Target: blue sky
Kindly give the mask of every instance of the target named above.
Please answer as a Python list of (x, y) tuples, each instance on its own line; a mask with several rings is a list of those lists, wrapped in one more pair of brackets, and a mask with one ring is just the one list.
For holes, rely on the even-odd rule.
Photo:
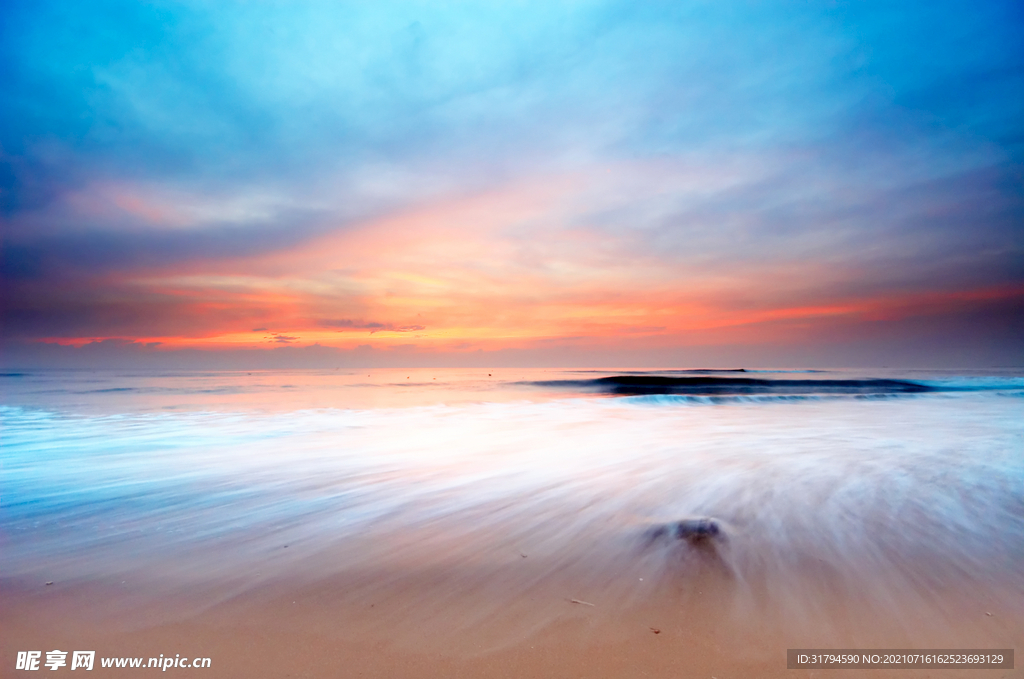
[(106, 2), (12, 2), (0, 9), (0, 191), (4, 340), (14, 353), (41, 346), (145, 346), (155, 351), (269, 351), (283, 343), (348, 352), (369, 345), (407, 361), (481, 351), (500, 360), (544, 362), (574, 350), (597, 361), (698, 361), (710, 347), (732, 347), (724, 359), (796, 362), (810, 353), (827, 362), (888, 362), (923, 344), (932, 362), (1010, 363), (1024, 348), (1024, 133), (1024, 9), (1014, 2), (796, 3), (552, 3)]

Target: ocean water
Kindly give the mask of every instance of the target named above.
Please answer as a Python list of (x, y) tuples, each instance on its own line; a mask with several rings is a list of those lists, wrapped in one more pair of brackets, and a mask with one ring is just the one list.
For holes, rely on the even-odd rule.
[[(749, 608), (785, 609), (810, 619), (820, 592), (843, 592), (876, 613), (913, 624), (952, 589), (998, 600), (999, 592), (1024, 592), (1024, 373), (793, 371), (417, 370), (162, 373), (44, 371), (1, 375), (0, 574), (13, 579), (81, 582), (146, 580), (167, 590), (203, 586), (225, 598), (289, 578), (321, 578), (345, 572), (375, 573), (380, 581), (430, 569), (498, 574), (500, 597), (512, 601), (560, 573), (594, 598), (642, 601), (646, 584), (710, 569), (720, 573)], [(720, 532), (706, 540), (675, 539), (676, 521), (710, 517)], [(518, 579), (503, 568), (521, 559), (533, 569)]]

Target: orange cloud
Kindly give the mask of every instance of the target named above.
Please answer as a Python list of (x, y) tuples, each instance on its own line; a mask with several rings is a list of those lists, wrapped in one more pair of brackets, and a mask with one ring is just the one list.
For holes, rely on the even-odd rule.
[[(1021, 287), (909, 293), (877, 292), (852, 295), (834, 291), (863, 276), (835, 261), (753, 256), (739, 263), (643, 249), (629, 223), (607, 228), (588, 222), (586, 206), (603, 201), (601, 171), (535, 178), (489, 191), (438, 199), (384, 217), (346, 226), (287, 250), (257, 256), (194, 262), (174, 270), (154, 270), (108, 283), (141, 305), (137, 313), (150, 319), (125, 337), (166, 347), (238, 348), (296, 344), (350, 348), (367, 343), (383, 347), (411, 343), (431, 350), (449, 351), (461, 346), (508, 348), (566, 339), (591, 343), (627, 342), (653, 347), (712, 341), (761, 342), (800, 324), (811, 326), (843, 319), (874, 321), (940, 313), (966, 304), (1024, 296)], [(737, 180), (730, 171), (706, 177), (695, 171), (668, 173), (664, 167), (615, 167), (636, 174), (635, 190), (661, 191), (659, 183), (684, 184), (693, 192), (717, 190)], [(167, 332), (159, 318), (163, 309), (173, 315), (175, 332)], [(49, 338), (79, 344), (103, 337)], [(129, 201), (124, 209), (145, 210), (150, 206)]]

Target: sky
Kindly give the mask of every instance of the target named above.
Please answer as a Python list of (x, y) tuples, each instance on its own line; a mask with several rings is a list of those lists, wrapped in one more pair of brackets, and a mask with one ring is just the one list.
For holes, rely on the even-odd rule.
[(1024, 365), (1024, 7), (1017, 1), (795, 2), (350, 2), (282, 1), (169, 2), (8, 0), (0, 10), (0, 361), (6, 365), (226, 367), (447, 366), (802, 366), (983, 367)]

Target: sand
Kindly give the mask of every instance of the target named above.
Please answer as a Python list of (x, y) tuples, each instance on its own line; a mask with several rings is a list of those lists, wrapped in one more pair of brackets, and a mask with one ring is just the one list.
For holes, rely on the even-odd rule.
[[(256, 586), (245, 582), (173, 582), (173, 573), (136, 573), (125, 581), (96, 579), (46, 582), (32, 578), (0, 579), (1, 677), (33, 676), (14, 669), (18, 650), (62, 650), (95, 650), (98, 657), (176, 655), (211, 658), (210, 669), (168, 668), (170, 675), (253, 678), (310, 677), (513, 677), (664, 678), (802, 677), (1024, 677), (1023, 670), (787, 670), (787, 647), (1016, 647), (1019, 654), (1024, 636), (1019, 592), (936, 590), (930, 606), (908, 597), (901, 615), (885, 617), (855, 596), (815, 588), (814, 598), (793, 606), (773, 599), (768, 592), (738, 594), (738, 584), (710, 558), (699, 556), (674, 568), (594, 577), (516, 552), (503, 563), (488, 565), (439, 563), (394, 570), (367, 566), (334, 572), (326, 565), (277, 574)], [(98, 658), (91, 676), (151, 676), (157, 669), (101, 668)]]

